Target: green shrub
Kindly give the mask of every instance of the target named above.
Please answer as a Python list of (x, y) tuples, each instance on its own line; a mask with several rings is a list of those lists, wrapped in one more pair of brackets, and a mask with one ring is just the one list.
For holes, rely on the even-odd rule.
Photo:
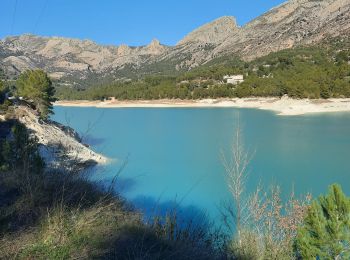
[(52, 104), (55, 100), (53, 96), (54, 96), (54, 89), (51, 81), (48, 76), (44, 71), (40, 70), (28, 70), (21, 74), (16, 82), (17, 91), (17, 95), (24, 98), (28, 101), (33, 102), (40, 114), (43, 119), (47, 119), (49, 115), (53, 113), (52, 108)]
[(343, 192), (340, 186), (335, 184), (331, 186), (330, 185), (328, 194), (324, 196), (320, 196), (319, 199), (313, 202), (305, 218), (303, 225), (299, 228), (296, 243), (297, 252), (304, 259), (349, 259), (350, 255), (350, 200)]

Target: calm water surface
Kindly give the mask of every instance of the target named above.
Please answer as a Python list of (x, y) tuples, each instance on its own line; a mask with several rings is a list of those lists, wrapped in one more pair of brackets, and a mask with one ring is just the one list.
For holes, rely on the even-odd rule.
[(350, 194), (350, 113), (323, 114), (287, 117), (277, 116), (273, 112), (250, 109), (218, 108), (94, 108), (56, 107), (53, 119), (76, 129), (95, 150), (113, 159), (112, 163), (100, 169), (94, 174), (93, 178), (106, 183), (111, 180), (123, 163), (128, 157), (128, 163), (118, 179), (117, 186), (122, 195), (148, 214), (159, 213), (176, 205), (183, 214), (208, 213), (213, 220), (219, 216), (218, 209), (222, 203), (230, 198), (225, 180), (225, 173), (221, 160), (221, 150), (228, 155), (238, 120), (243, 132), (245, 146), (254, 156), (250, 164), (248, 190), (252, 191), (260, 183), (267, 186), (272, 183), (280, 185), (284, 196), (293, 189), (298, 195), (310, 192), (315, 196), (325, 192), (329, 184), (336, 182), (341, 184), (346, 192)]

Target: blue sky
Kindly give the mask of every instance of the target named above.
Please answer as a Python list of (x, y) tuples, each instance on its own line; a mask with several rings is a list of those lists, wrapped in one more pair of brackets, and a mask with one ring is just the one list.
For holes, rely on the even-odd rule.
[(173, 45), (191, 31), (196, 28), (219, 17), (226, 15), (235, 16), (239, 25), (243, 25), (273, 7), (285, 1), (283, 0), (164, 0), (36, 0), (1, 0), (0, 31), (0, 38), (10, 35), (17, 35), (25, 33), (32, 33), (47, 36), (59, 36), (93, 40), (101, 44), (111, 44), (115, 45), (124, 44), (135, 46), (148, 44), (154, 38), (158, 38), (162, 44)]

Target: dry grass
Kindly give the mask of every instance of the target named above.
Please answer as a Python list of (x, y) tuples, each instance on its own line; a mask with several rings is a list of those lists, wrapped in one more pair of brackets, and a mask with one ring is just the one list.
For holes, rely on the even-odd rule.
[(231, 233), (232, 237), (232, 241), (228, 245), (230, 253), (235, 259), (294, 259), (294, 253), (293, 244), (295, 240), (298, 226), (302, 223), (308, 208), (312, 197), (308, 195), (300, 199), (296, 199), (293, 192), (291, 195), (285, 204), (281, 198), (280, 188), (277, 186), (273, 186), (265, 192), (259, 185), (254, 193), (248, 193), (246, 189), (246, 184), (248, 177), (248, 169), (251, 156), (246, 150), (242, 141), (241, 130), (239, 125), (235, 134), (230, 157), (223, 155), (223, 163), (226, 173), (228, 186), (231, 193), (233, 204), (231, 201), (223, 205), (222, 214), (224, 222)]

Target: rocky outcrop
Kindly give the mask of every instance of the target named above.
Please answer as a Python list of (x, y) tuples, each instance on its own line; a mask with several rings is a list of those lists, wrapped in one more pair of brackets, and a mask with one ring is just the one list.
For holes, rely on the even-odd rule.
[(160, 44), (160, 43), (157, 39), (153, 39), (151, 43), (144, 48), (146, 55), (148, 54), (155, 55), (159, 55), (167, 51), (167, 47), (164, 46)]
[(195, 30), (189, 34), (176, 45), (180, 45), (194, 43), (214, 44), (216, 45), (220, 44), (226, 40), (229, 37), (233, 35), (239, 31), (239, 28), (234, 17), (224, 16), (214, 21), (204, 25), (201, 27)]
[(106, 73), (119, 68), (127, 64), (138, 64), (152, 61), (158, 56), (167, 51), (168, 47), (162, 45), (156, 40), (152, 41), (149, 46), (137, 47), (135, 48), (124, 45), (118, 47), (112, 46), (101, 46), (91, 41), (85, 40), (69, 39), (58, 37), (42, 37), (31, 35), (24, 35), (16, 37), (8, 37), (0, 42), (0, 49), (6, 50), (6, 54), (10, 53), (12, 55), (0, 60), (0, 64), (8, 72), (22, 71), (25, 69), (30, 69), (35, 67), (45, 69), (56, 78), (74, 76), (81, 74), (96, 73)]
[(138, 47), (122, 46), (102, 46), (88, 40), (80, 40), (57, 37), (42, 37), (31, 35), (24, 35), (13, 37), (9, 37), (0, 41), (0, 66), (9, 74), (14, 75), (25, 69), (36, 68), (41, 68), (49, 72), (54, 79), (68, 80), (70, 84), (73, 79), (85, 80), (90, 76), (96, 78), (111, 77), (115, 79), (133, 75), (138, 78), (142, 73), (155, 73), (165, 69), (172, 70), (187, 70), (219, 57), (237, 55), (246, 61), (280, 50), (293, 47), (299, 45), (317, 43), (327, 38), (338, 37), (348, 37), (350, 33), (350, 0), (290, 0), (276, 7), (242, 27), (238, 27), (234, 17), (222, 17), (199, 28), (190, 33), (175, 46), (170, 47), (162, 45), (158, 40), (153, 40), (149, 45)]
[(27, 69), (34, 69), (36, 66), (28, 57), (24, 56), (9, 56), (5, 58), (4, 58), (2, 62), (3, 62), (3, 65), (7, 67), (9, 72), (10, 71), (13, 74), (23, 71)]
[(55, 122), (50, 121), (46, 122), (40, 120), (36, 114), (31, 108), (24, 106), (17, 106), (14, 111), (16, 119), (27, 127), (33, 135), (37, 138), (40, 145), (40, 152), (46, 163), (49, 169), (55, 168), (56, 169), (72, 169), (77, 171), (96, 164), (102, 164), (107, 163), (107, 158), (102, 155), (96, 153), (83, 144), (78, 134), (73, 129)]

